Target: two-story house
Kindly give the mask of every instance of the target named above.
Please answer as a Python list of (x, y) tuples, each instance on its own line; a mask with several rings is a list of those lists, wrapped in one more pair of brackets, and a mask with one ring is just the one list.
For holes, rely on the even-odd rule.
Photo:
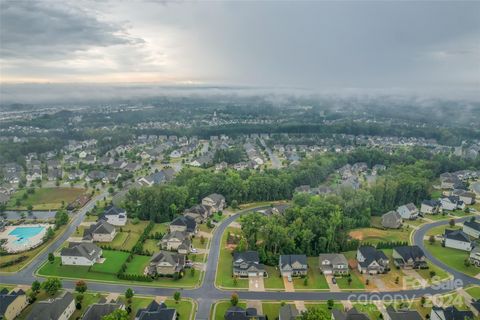
[(396, 266), (400, 268), (407, 269), (423, 269), (428, 268), (428, 263), (427, 265), (426, 257), (422, 249), (415, 245), (413, 246), (402, 246), (394, 247), (393, 250), (392, 257)]
[(343, 254), (338, 254), (332, 253), (334, 254), (319, 254), (319, 266), (322, 273), (328, 275), (345, 275), (349, 273), (348, 262), (346, 258)]
[(384, 252), (375, 248), (371, 246), (362, 246), (358, 248), (356, 256), (357, 260), (357, 266), (360, 273), (376, 274), (383, 273), (389, 271), (389, 261), (387, 257)]
[(152, 256), (148, 265), (145, 269), (145, 274), (152, 276), (159, 275), (173, 275), (180, 272), (184, 269), (185, 265), (185, 255), (173, 252), (167, 251), (160, 251)]
[(303, 276), (307, 275), (308, 268), (307, 259), (306, 255), (281, 255), (279, 259), (279, 269), (282, 277), (288, 277)]
[(214, 213), (223, 210), (225, 206), (225, 198), (222, 194), (213, 193), (202, 199), (202, 205), (204, 205), (211, 208), (210, 212)]
[(104, 220), (99, 220), (98, 222), (92, 225), (87, 229), (84, 230), (83, 239), (84, 241), (105, 242), (112, 242), (116, 235), (116, 230), (114, 226)]
[(69, 243), (68, 247), (63, 248), (60, 253), (61, 260), (63, 265), (72, 265), (87, 266), (91, 266), (98, 262), (100, 262), (102, 254), (102, 249), (92, 243), (86, 242), (80, 243)]
[(254, 251), (246, 251), (244, 252), (235, 252), (233, 258), (233, 275), (240, 277), (256, 277), (260, 276), (261, 277), (266, 276), (265, 266), (259, 262), (258, 252)]

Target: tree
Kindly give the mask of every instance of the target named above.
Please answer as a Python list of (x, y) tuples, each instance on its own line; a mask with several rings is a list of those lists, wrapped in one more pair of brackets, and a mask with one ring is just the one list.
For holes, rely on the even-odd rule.
[(55, 215), (55, 224), (56, 228), (60, 228), (59, 227), (67, 224), (69, 219), (67, 211), (63, 209), (59, 210), (58, 210)]
[(53, 263), (55, 259), (54, 255), (51, 251), (48, 255), (48, 261), (51, 263)]
[(176, 303), (178, 304), (181, 298), (181, 293), (178, 291), (176, 291), (173, 295), (173, 297)]
[(34, 280), (36, 281), (33, 281), (31, 288), (32, 292), (37, 293), (40, 291), (41, 287), (41, 285), (39, 281), (38, 280)]
[(450, 227), (454, 227), (455, 225), (455, 220), (454, 219), (450, 219), (449, 222)]
[(304, 279), (303, 284), (304, 286), (308, 286), (308, 276), (305, 276)]
[(43, 241), (47, 241), (53, 238), (55, 234), (54, 230), (50, 227), (49, 227), (46, 232), (44, 236)]
[(421, 301), (421, 306), (424, 307), (426, 302), (426, 299), (424, 295), (423, 297), (422, 295), (421, 299), (420, 303)]
[(131, 302), (132, 297), (133, 299), (134, 294), (133, 290), (130, 288), (128, 288), (125, 292), (125, 297), (127, 300), (127, 302), (128, 300), (130, 305)]
[(238, 294), (234, 292), (235, 293), (232, 293), (230, 301), (232, 306), (237, 306), (238, 302), (239, 302), (239, 298)]
[(329, 309), (331, 310), (332, 309), (334, 305), (334, 301), (330, 299), (327, 301), (328, 310)]
[(305, 311), (302, 312), (299, 318), (301, 320), (330, 320), (331, 316), (327, 315), (326, 311), (316, 308), (310, 308)]
[(118, 309), (107, 315), (102, 317), (102, 320), (129, 320), (130, 318), (128, 312), (129, 311)]
[(352, 280), (352, 278), (350, 274), (349, 273), (347, 280), (348, 285), (351, 286)]
[(239, 207), (238, 201), (236, 200), (232, 200), (231, 203), (231, 207), (234, 209), (238, 209)]
[(75, 286), (75, 290), (80, 293), (83, 293), (87, 291), (87, 285), (85, 281), (81, 280), (80, 280), (76, 282)]
[(62, 287), (62, 285), (61, 281), (57, 278), (48, 278), (44, 283), (43, 281), (42, 287), (45, 291), (48, 294), (52, 296), (56, 294)]
[(434, 235), (430, 235), (429, 238), (429, 240), (428, 240), (431, 245), (432, 245), (434, 244), (436, 240)]

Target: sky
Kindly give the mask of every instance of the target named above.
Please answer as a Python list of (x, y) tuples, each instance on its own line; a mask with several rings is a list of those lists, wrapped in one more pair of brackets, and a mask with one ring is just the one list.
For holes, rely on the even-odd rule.
[(480, 1), (463, 2), (459, 1), (354, 1), (327, 2), (249, 1), (238, 2), (202, 1), (195, 2), (117, 1), (56, 1), (0, 0), (0, 82), (1, 86), (30, 83), (40, 84), (71, 83), (150, 83), (170, 85), (225, 85), (280, 88), (339, 89), (442, 91), (480, 91)]

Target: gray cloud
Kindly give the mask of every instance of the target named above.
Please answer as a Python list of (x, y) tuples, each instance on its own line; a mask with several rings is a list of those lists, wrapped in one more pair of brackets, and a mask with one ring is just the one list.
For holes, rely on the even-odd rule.
[(0, 6), (0, 54), (3, 59), (14, 59), (29, 58), (47, 60), (58, 59), (95, 46), (106, 46), (130, 44), (136, 44), (144, 41), (139, 38), (135, 38), (129, 35), (121, 24), (108, 23), (99, 21), (93, 14), (71, 4), (67, 5), (59, 1), (21, 1), (1, 1)]

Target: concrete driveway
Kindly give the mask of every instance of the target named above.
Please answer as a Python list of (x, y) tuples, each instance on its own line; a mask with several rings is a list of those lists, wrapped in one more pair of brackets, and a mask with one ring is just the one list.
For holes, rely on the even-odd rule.
[(324, 275), (326, 279), (328, 285), (331, 292), (339, 292), (341, 291), (337, 284), (334, 284), (332, 280), (334, 279), (333, 275)]
[(249, 279), (249, 291), (261, 292), (265, 291), (264, 282), (264, 281), (263, 277), (257, 276), (250, 276)]
[(284, 285), (286, 293), (287, 292), (295, 292), (293, 281), (291, 282), (289, 282), (287, 277), (283, 277)]

